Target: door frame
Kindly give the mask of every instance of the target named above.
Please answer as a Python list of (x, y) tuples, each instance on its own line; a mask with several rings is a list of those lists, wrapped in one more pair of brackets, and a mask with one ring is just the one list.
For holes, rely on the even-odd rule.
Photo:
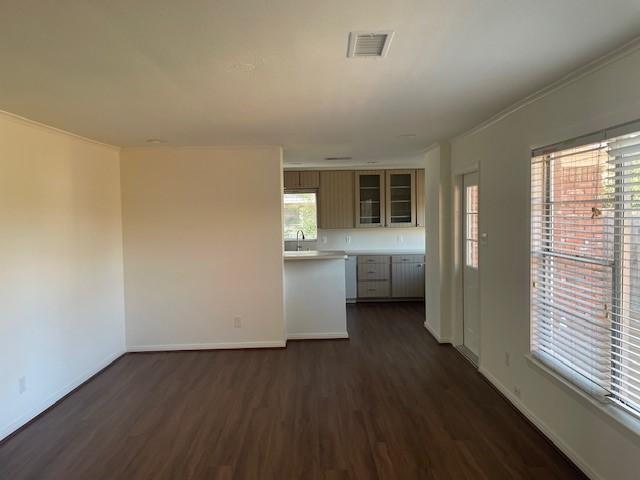
[[(464, 237), (464, 176), (469, 174), (478, 173), (478, 201), (479, 205), (478, 226), (479, 238), (478, 247), (478, 289), (481, 293), (482, 277), (481, 273), (483, 244), (482, 239), (482, 190), (481, 186), (482, 176), (479, 162), (465, 168), (459, 169), (452, 173), (453, 181), (453, 220), (452, 224), (453, 228), (452, 236), (454, 248), (452, 253), (453, 261), (452, 284), (452, 344), (477, 368), (481, 366), (482, 348), (482, 318), (480, 314), (478, 325), (478, 354), (477, 359), (469, 357), (464, 346)], [(479, 293), (478, 304), (481, 313), (481, 297)]]

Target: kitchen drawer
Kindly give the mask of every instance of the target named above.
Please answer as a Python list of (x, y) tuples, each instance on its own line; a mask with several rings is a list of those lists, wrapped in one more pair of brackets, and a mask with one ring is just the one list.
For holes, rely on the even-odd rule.
[(390, 276), (390, 267), (388, 263), (359, 263), (358, 266), (358, 280), (388, 280)]
[(358, 298), (382, 298), (390, 296), (390, 286), (389, 281), (358, 281)]
[(358, 255), (358, 264), (376, 264), (376, 263), (380, 264), (384, 263), (385, 265), (390, 263), (390, 255)]
[(424, 255), (417, 255), (414, 254), (410, 255), (392, 255), (392, 263), (396, 264), (397, 263), (424, 263), (425, 257)]

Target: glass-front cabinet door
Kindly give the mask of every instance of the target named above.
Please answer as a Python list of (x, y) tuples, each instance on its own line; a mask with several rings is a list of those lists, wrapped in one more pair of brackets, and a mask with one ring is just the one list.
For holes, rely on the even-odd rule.
[(384, 171), (356, 171), (355, 185), (356, 197), (356, 227), (379, 227), (384, 226), (385, 219), (384, 182)]
[(407, 227), (416, 226), (415, 170), (392, 170), (386, 172), (386, 225), (389, 227)]

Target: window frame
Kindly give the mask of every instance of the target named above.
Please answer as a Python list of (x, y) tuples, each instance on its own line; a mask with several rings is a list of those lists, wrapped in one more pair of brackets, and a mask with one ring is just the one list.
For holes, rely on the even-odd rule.
[[(612, 366), (615, 357), (616, 339), (624, 335), (616, 332), (616, 322), (611, 321), (610, 345), (611, 349), (608, 356), (611, 361), (611, 377), (607, 396), (593, 395), (589, 388), (590, 380), (574, 378), (580, 374), (557, 360), (558, 365), (554, 365), (553, 358), (549, 362), (534, 351), (534, 304), (533, 300), (535, 284), (533, 280), (533, 271), (541, 267), (535, 265), (533, 248), (534, 238), (533, 223), (535, 219), (533, 208), (533, 159), (551, 153), (592, 144), (603, 143), (624, 135), (640, 133), (640, 120), (629, 123), (553, 145), (531, 150), (529, 158), (529, 254), (530, 303), (529, 320), (530, 329), (529, 352), (526, 356), (531, 363), (552, 376), (594, 404), (635, 433), (640, 433), (640, 409), (627, 405), (615, 396), (617, 374)], [(611, 311), (614, 315), (618, 304), (625, 301), (620, 294), (623, 288), (624, 278), (624, 254), (625, 240), (621, 234), (625, 228), (624, 219), (626, 208), (620, 206), (620, 195), (624, 195), (623, 187), (616, 182), (613, 189), (614, 205), (614, 221), (612, 278), (613, 282), (610, 301)], [(542, 213), (535, 213), (541, 217), (550, 214), (551, 204), (549, 197), (553, 190), (553, 181), (550, 170), (544, 176), (544, 196), (546, 204)], [(613, 168), (621, 168), (624, 163), (615, 163)]]

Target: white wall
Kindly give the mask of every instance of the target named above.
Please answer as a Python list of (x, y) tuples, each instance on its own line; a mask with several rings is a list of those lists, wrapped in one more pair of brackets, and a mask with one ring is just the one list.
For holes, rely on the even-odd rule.
[[(4, 437), (49, 406), (124, 352), (124, 321), (119, 153), (117, 149), (98, 144), (0, 112), (0, 366), (0, 438)], [(26, 391), (19, 395), (19, 380), (23, 376), (26, 381)]]
[(450, 286), (451, 232), (450, 228), (451, 220), (451, 206), (449, 201), (451, 197), (450, 178), (450, 149), (448, 144), (442, 143), (429, 150), (425, 156), (425, 212), (426, 220), (425, 224), (429, 226), (426, 233), (425, 282), (425, 308), (426, 312), (425, 325), (438, 341), (448, 341), (450, 337)]
[[(479, 162), (480, 166), (480, 230), (489, 234), (488, 242), (480, 251), (481, 279), (481, 348), (480, 369), (549, 434), (559, 446), (593, 478), (614, 479), (637, 479), (640, 471), (640, 437), (621, 426), (594, 406), (526, 360), (529, 342), (529, 176), (531, 149), (640, 118), (640, 51), (636, 51), (549, 94), (478, 131), (455, 140), (452, 145), (452, 174), (460, 172)], [(505, 352), (511, 355), (511, 366), (505, 365)], [(513, 393), (517, 387), (521, 393), (520, 399)]]
[[(127, 346), (133, 350), (283, 346), (285, 339), (283, 309), (282, 199), (281, 149), (277, 147), (233, 148), (167, 148), (126, 149), (121, 152)], [(242, 328), (234, 328), (234, 319), (241, 317)]]

